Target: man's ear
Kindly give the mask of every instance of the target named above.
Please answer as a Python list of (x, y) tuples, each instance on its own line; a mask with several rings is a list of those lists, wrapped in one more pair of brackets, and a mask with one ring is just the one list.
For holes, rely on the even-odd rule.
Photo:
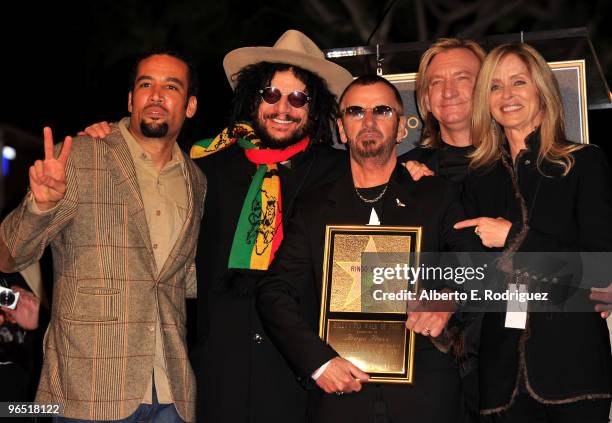
[(346, 144), (347, 142), (347, 138), (342, 120), (341, 118), (338, 118), (336, 122), (337, 122), (338, 130), (339, 130), (340, 140), (342, 144)]
[(186, 112), (186, 118), (190, 118), (194, 116), (197, 110), (197, 97), (193, 96), (190, 96), (187, 103)]
[(430, 112), (431, 112), (430, 106), (429, 97), (430, 96), (426, 95), (425, 94), (424, 99), (427, 111)]
[(132, 91), (129, 91), (128, 96), (128, 110), (131, 114), (132, 112)]
[(408, 136), (407, 120), (406, 116), (402, 115), (399, 119), (398, 128), (398, 133), (396, 137), (396, 140), (398, 144), (405, 138)]

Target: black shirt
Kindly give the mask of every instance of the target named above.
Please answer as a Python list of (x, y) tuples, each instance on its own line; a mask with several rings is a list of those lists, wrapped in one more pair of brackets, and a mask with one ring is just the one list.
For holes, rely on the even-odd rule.
[[(355, 215), (361, 223), (359, 224), (369, 224), (373, 207), (382, 225), (383, 217), (383, 207), (384, 201), (382, 201), (387, 192), (383, 193), (383, 191), (387, 188), (387, 184), (386, 184), (365, 188), (355, 188), (356, 191), (353, 197), (353, 206), (355, 211)], [(364, 198), (370, 200), (379, 199), (376, 201), (371, 203), (367, 202), (360, 198), (357, 192)]]

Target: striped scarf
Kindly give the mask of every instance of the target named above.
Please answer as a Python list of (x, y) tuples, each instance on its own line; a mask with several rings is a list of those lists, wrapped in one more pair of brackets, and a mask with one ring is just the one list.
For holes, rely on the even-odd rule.
[(306, 149), (310, 139), (306, 137), (297, 143), (283, 149), (269, 149), (261, 147), (261, 142), (250, 125), (245, 123), (238, 123), (231, 132), (226, 128), (215, 138), (198, 141), (191, 147), (190, 156), (193, 159), (204, 157), (226, 148), (236, 143), (243, 148), (247, 159), (258, 167), (253, 177), (243, 204), (234, 236), (228, 264), (228, 269), (242, 269), (267, 270), (283, 238), (281, 198), (281, 187), (277, 163), (286, 161), (296, 154)]

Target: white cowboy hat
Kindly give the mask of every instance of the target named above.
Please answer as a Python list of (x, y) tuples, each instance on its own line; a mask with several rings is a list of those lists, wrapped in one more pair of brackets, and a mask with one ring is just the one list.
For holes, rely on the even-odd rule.
[(223, 61), (224, 71), (233, 90), (236, 85), (235, 76), (243, 67), (260, 62), (284, 63), (296, 66), (314, 73), (321, 77), (327, 84), (330, 91), (339, 97), (353, 78), (349, 71), (325, 58), (324, 54), (310, 38), (296, 30), (287, 30), (272, 47), (244, 47), (233, 50), (226, 55)]

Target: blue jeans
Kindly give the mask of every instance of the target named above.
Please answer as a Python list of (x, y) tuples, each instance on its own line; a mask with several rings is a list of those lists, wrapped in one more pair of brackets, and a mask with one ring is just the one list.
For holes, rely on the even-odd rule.
[[(152, 404), (140, 404), (133, 414), (124, 419), (118, 420), (112, 420), (112, 422), (117, 423), (186, 423), (179, 415), (173, 403), (169, 404), (159, 404), (157, 398), (155, 387), (153, 383), (152, 394)], [(89, 420), (84, 420), (61, 417), (53, 417), (53, 423), (102, 423), (111, 421)]]

